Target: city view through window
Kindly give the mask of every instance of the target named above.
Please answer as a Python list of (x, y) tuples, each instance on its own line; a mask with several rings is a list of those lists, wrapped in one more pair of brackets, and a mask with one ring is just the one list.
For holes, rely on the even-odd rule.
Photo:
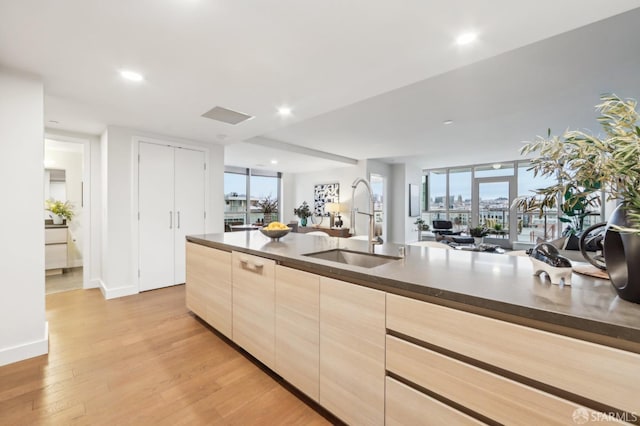
[(279, 214), (280, 182), (280, 175), (276, 173), (244, 169), (232, 170), (224, 172), (224, 185), (225, 209), (224, 214), (225, 230), (229, 231), (234, 226), (253, 224), (262, 224), (265, 219), (264, 206), (268, 204), (272, 207), (271, 213), (267, 213), (267, 222), (271, 220), (278, 220)]
[[(500, 238), (507, 238), (509, 234), (510, 218), (510, 207), (513, 201), (509, 189), (510, 183), (516, 186), (515, 196), (531, 195), (535, 189), (549, 186), (554, 180), (549, 177), (534, 176), (532, 171), (528, 171), (528, 162), (511, 162), (506, 163), (429, 171), (423, 178), (423, 209), (422, 218), (431, 226), (433, 220), (450, 220), (455, 231), (466, 231), (470, 226), (483, 225), (489, 229), (489, 237)], [(558, 238), (566, 225), (558, 219), (563, 216), (557, 208), (544, 212), (542, 218), (536, 213), (517, 212), (515, 240), (521, 242), (534, 243), (539, 239), (548, 240)], [(585, 220), (584, 228), (601, 220), (600, 210), (596, 209)], [(472, 216), (474, 209), (475, 196), (477, 200), (477, 223), (473, 223)]]

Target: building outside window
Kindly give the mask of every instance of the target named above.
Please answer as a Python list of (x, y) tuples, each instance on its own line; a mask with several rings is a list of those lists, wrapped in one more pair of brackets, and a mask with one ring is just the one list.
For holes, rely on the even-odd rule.
[[(264, 214), (259, 203), (267, 197), (279, 204), (281, 191), (281, 174), (277, 172), (264, 171), (252, 169), (233, 167), (225, 167), (224, 180), (224, 193), (225, 205), (224, 216), (225, 230), (229, 231), (233, 225), (261, 224), (264, 218)], [(276, 208), (275, 214), (279, 216), (279, 212)]]

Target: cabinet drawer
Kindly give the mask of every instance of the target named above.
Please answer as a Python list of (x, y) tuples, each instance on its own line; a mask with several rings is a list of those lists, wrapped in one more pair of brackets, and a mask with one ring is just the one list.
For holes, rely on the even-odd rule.
[(275, 278), (275, 261), (239, 252), (233, 251), (232, 253), (233, 275), (233, 281), (245, 281), (258, 282), (262, 281), (272, 283)]
[(67, 228), (45, 228), (45, 244), (52, 244), (67, 243)]
[(387, 294), (387, 328), (492, 365), (628, 412), (640, 412), (640, 379), (640, 355), (633, 353), (498, 320), (400, 296)]
[(449, 425), (453, 426), (462, 425), (482, 425), (485, 424), (441, 402), (411, 388), (410, 387), (391, 378), (387, 377), (386, 382), (385, 415), (385, 425), (389, 426), (420, 425)]
[(45, 269), (52, 269), (67, 268), (67, 244), (53, 244), (51, 245), (45, 245)]
[[(563, 425), (571, 424), (574, 411), (581, 407), (576, 404), (486, 371), (394, 337), (387, 335), (387, 370), (442, 396), (502, 424), (521, 424), (525, 419), (527, 424)], [(592, 410), (581, 408), (588, 411), (590, 419)]]

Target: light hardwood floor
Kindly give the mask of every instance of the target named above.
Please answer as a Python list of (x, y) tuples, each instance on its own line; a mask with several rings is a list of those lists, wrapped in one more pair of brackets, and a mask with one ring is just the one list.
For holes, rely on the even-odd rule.
[(249, 425), (300, 424), (330, 424), (327, 420), (280, 384), (278, 378), (267, 374), (192, 315), (185, 307), (184, 286), (175, 286), (106, 302), (98, 290), (76, 290), (47, 296), (47, 317), (50, 329), (50, 354), (0, 368), (0, 425), (74, 424), (87, 425), (117, 424), (140, 425), (197, 425), (230, 424)]
[(45, 276), (45, 291), (47, 295), (60, 292), (78, 289), (82, 289), (83, 285), (83, 267), (76, 267), (78, 268), (65, 269), (65, 272), (61, 274)]

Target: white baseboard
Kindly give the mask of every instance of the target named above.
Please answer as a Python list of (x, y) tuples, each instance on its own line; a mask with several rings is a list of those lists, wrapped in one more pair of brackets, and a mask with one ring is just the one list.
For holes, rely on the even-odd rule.
[(97, 278), (96, 278), (89, 280), (89, 285), (84, 287), (85, 289), (100, 288), (101, 288), (101, 280)]
[(7, 348), (0, 350), (0, 366), (9, 364), (27, 359), (46, 354), (48, 353), (48, 339), (49, 335), (48, 326), (48, 322), (45, 322), (45, 330), (43, 339)]
[(105, 299), (111, 299), (116, 298), (123, 297), (139, 293), (137, 288), (134, 286), (127, 286), (112, 288), (108, 288), (102, 280), (99, 280), (99, 287)]

